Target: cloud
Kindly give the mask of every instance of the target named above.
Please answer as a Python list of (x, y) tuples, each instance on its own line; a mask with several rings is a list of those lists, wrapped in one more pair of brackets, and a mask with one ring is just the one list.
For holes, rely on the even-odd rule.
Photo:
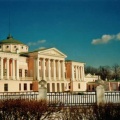
[(47, 41), (45, 40), (39, 40), (35, 42), (30, 42), (29, 41), (28, 46), (34, 46), (45, 43)]
[(116, 40), (120, 40), (120, 33), (119, 33), (115, 35), (102, 35), (102, 37), (101, 38), (93, 39), (91, 43), (91, 44), (95, 45), (102, 44), (106, 44), (110, 42), (111, 41)]
[(41, 47), (39, 48), (40, 50), (45, 49), (45, 47)]

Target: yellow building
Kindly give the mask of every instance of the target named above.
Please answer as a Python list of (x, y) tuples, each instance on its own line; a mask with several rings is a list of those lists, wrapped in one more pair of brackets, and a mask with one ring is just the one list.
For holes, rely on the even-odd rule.
[(35, 51), (29, 52), (29, 47), (26, 45), (15, 39), (10, 35), (8, 35), (7, 39), (0, 41), (0, 92), (11, 92), (32, 91), (38, 91), (38, 86), (39, 88), (38, 82), (43, 79), (47, 82), (47, 91), (50, 92), (74, 91), (86, 91), (87, 89), (87, 85), (86, 85), (89, 80), (88, 78), (86, 79), (84, 72), (84, 66), (85, 64), (80, 62), (70, 61), (66, 60), (66, 55), (57, 49), (56, 48), (40, 49)]

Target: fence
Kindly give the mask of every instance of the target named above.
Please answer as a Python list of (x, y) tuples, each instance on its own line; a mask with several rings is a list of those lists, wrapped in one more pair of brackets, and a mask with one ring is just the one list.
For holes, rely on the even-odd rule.
[(37, 98), (38, 92), (0, 92), (0, 100), (4, 100), (13, 99), (22, 99), (33, 100), (37, 100)]
[[(47, 93), (47, 97), (49, 104), (49, 105), (54, 106), (73, 106), (84, 105), (88, 106), (92, 105), (96, 105), (97, 103), (97, 99), (96, 92), (85, 92), (85, 91), (81, 93), (79, 92), (72, 93), (68, 92), (62, 92), (64, 93), (58, 92), (51, 92)], [(120, 103), (120, 91), (114, 91), (112, 92), (108, 91), (110, 92), (105, 92), (105, 103)]]
[(120, 103), (120, 91), (115, 91), (111, 92), (105, 92), (105, 102), (108, 103), (110, 102), (115, 103)]
[(47, 98), (49, 102), (49, 105), (54, 106), (56, 105), (61, 106), (59, 105), (68, 106), (72, 106), (83, 105), (87, 105), (87, 106), (91, 105), (95, 105), (96, 103), (96, 92), (81, 92), (83, 93), (77, 92), (73, 93), (69, 92), (62, 92), (64, 93), (58, 92), (56, 92), (52, 93), (54, 92), (50, 92), (48, 93), (47, 94)]

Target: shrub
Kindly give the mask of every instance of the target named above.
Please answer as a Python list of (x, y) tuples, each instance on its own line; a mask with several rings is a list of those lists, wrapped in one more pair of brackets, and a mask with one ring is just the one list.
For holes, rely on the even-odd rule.
[(1, 111), (0, 116), (0, 120), (11, 120), (9, 119), (17, 120), (19, 118), (21, 120), (35, 119), (36, 120), (44, 119), (48, 117), (55, 112), (57, 112), (61, 110), (61, 108), (59, 107), (49, 107), (47, 101), (45, 100), (36, 101), (32, 100), (33, 101), (25, 100), (6, 100), (4, 101), (0, 101), (0, 107)]

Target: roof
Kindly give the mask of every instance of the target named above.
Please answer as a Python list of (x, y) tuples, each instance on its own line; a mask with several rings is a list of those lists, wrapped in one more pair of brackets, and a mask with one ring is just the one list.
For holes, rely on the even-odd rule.
[(7, 39), (0, 41), (0, 44), (23, 44), (23, 43), (15, 39), (9, 34), (7, 38)]

